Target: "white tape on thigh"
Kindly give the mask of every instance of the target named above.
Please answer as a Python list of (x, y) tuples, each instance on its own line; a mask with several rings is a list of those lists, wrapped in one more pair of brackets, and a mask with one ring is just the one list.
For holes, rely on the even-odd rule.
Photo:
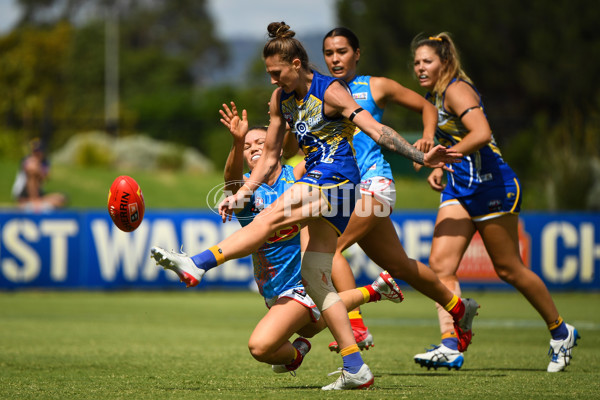
[(341, 300), (332, 283), (331, 277), (331, 273), (333, 257), (333, 253), (324, 253), (307, 251), (302, 253), (302, 276), (304, 285), (307, 292), (321, 311), (324, 311), (337, 302)]

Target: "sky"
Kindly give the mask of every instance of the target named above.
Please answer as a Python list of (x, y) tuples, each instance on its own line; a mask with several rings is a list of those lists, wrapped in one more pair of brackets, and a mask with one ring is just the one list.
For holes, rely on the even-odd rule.
[[(279, 21), (285, 21), (300, 37), (313, 32), (323, 34), (333, 28), (336, 22), (334, 12), (335, 0), (207, 0), (208, 8), (213, 17), (218, 36), (225, 40), (238, 37), (243, 37), (251, 39), (266, 39), (266, 27), (270, 22)], [(16, 0), (0, 0), (0, 32), (5, 32), (10, 29), (19, 17), (19, 11), (16, 5)]]

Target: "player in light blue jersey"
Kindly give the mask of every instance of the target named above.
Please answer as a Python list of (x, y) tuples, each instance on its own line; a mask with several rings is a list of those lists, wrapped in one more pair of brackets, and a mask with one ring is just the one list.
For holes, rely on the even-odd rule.
[(355, 340), (344, 304), (331, 282), (331, 266), (338, 236), (344, 231), (356, 203), (355, 190), (360, 176), (351, 144), (354, 123), (382, 145), (418, 163), (433, 168), (444, 166), (461, 156), (439, 145), (424, 153), (411, 145), (392, 129), (376, 121), (372, 116), (357, 105), (344, 82), (330, 77), (326, 77), (311, 69), (306, 51), (289, 26), (282, 22), (275, 22), (268, 25), (269, 40), (263, 48), (263, 59), (272, 83), (277, 86), (270, 99), (270, 120), (262, 154), (249, 177), (236, 193), (228, 197), (219, 204), (218, 209), (224, 220), (231, 218), (232, 212), (247, 202), (255, 191), (272, 176), (280, 161), (283, 140), (288, 124), (306, 154), (306, 174), (294, 184), (250, 223), (214, 246), (192, 257), (182, 257), (155, 247), (151, 249), (152, 256), (165, 268), (173, 270), (190, 286), (197, 285), (206, 271), (231, 259), (243, 257), (256, 251), (276, 232), (297, 224), (302, 225), (301, 248), (302, 252), (301, 273), (305, 289), (320, 310), (328, 328), (340, 346), (343, 364), (340, 377), (332, 384), (324, 386), (322, 390), (333, 390), (366, 388), (373, 384), (374, 376), (363, 360)]
[[(456, 274), (461, 260), (475, 232), (479, 232), (499, 277), (519, 290), (538, 312), (547, 324), (551, 334), (550, 349), (551, 360), (547, 368), (548, 372), (562, 371), (570, 362), (572, 349), (576, 344), (578, 333), (575, 328), (563, 321), (546, 286), (539, 277), (524, 265), (519, 253), (518, 230), (518, 217), (522, 196), (520, 183), (512, 169), (505, 163), (493, 136), (485, 114), (480, 94), (462, 68), (453, 42), (448, 33), (441, 33), (435, 36), (418, 36), (413, 41), (414, 72), (421, 86), (427, 90), (427, 97), (436, 107), (439, 115), (436, 136), (441, 143), (464, 154), (463, 161), (447, 174), (447, 183), (443, 184), (443, 171), (439, 169), (432, 172), (428, 178), (428, 182), (434, 190), (441, 192), (441, 201), (435, 226), (429, 265), (449, 289), (459, 294), (461, 289)], [(429, 351), (415, 356), (415, 361), (425, 367), (455, 366), (460, 367), (463, 363), (463, 357), (452, 334), (451, 324), (446, 312), (438, 307), (443, 342)]]
[[(361, 175), (360, 199), (346, 229), (338, 241), (334, 259), (332, 277), (337, 290), (349, 290), (356, 287), (352, 270), (341, 252), (357, 242), (368, 256), (381, 267), (387, 269), (393, 277), (403, 280), (433, 300), (444, 305), (448, 309), (457, 325), (457, 331), (463, 341), (462, 348), (466, 350), (472, 335), (470, 329), (460, 330), (459, 322), (463, 317), (463, 301), (447, 289), (426, 265), (408, 257), (404, 250), (389, 216), (395, 203), (396, 192), (390, 167), (382, 155), (380, 146), (357, 127), (354, 136), (354, 144)], [(422, 114), (424, 128), (423, 137), (419, 142), (422, 150), (427, 151), (432, 147), (437, 120), (437, 110), (417, 93), (388, 78), (357, 75), (357, 65), (360, 58), (359, 40), (349, 28), (338, 27), (326, 34), (323, 41), (324, 58), (331, 74), (348, 82), (354, 98), (361, 107), (369, 111), (379, 121), (387, 104), (394, 103)], [(362, 349), (373, 345), (373, 337), (365, 326), (359, 309), (352, 311), (349, 315), (356, 341)], [(478, 304), (471, 299), (465, 299), (467, 315), (475, 315)], [(332, 342), (329, 347), (333, 352), (339, 350), (338, 342)]]
[[(249, 339), (249, 349), (255, 359), (273, 365), (273, 370), (278, 373), (295, 371), (301, 364), (310, 346), (308, 339), (327, 327), (312, 299), (306, 293), (301, 281), (301, 263), (300, 226), (297, 224), (275, 232), (252, 256), (255, 280), (269, 310), (257, 325)], [(235, 193), (249, 177), (250, 173), (243, 174), (244, 160), (250, 171), (257, 165), (263, 151), (267, 129), (263, 127), (248, 128), (247, 113), (243, 109), (241, 119), (235, 103), (231, 101), (231, 108), (224, 103), (221, 112), (221, 121), (229, 130), (233, 139), (233, 145), (228, 156), (224, 171), (226, 190)], [(255, 190), (247, 203), (234, 211), (241, 226), (245, 226), (254, 220), (257, 215), (274, 202), (298, 179), (304, 174), (304, 165), (300, 164), (296, 168), (279, 163), (268, 180)], [(380, 300), (403, 301), (402, 293), (389, 274), (384, 271), (371, 285), (339, 293), (340, 297), (347, 309), (353, 309), (356, 305)], [(289, 340), (294, 333), (300, 335), (292, 344)]]

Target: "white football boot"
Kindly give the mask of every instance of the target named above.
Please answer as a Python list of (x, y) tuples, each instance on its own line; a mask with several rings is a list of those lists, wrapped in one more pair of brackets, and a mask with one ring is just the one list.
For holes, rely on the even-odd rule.
[(329, 374), (330, 375), (341, 373), (340, 377), (332, 383), (321, 388), (326, 391), (333, 390), (366, 389), (374, 383), (374, 377), (367, 364), (363, 364), (360, 369), (355, 375), (341, 368), (339, 370)]
[(572, 348), (577, 345), (577, 341), (580, 337), (577, 330), (573, 326), (566, 324), (568, 332), (567, 338), (560, 340), (550, 340), (550, 348), (548, 353), (551, 357), (551, 360), (547, 368), (547, 372), (559, 372), (564, 370), (570, 363), (572, 356)]
[(395, 303), (399, 303), (403, 301), (404, 297), (399, 287), (391, 276), (387, 271), (382, 271), (378, 277), (371, 285), (375, 291), (381, 294), (381, 300), (389, 300)]
[(464, 358), (461, 352), (449, 348), (442, 344), (434, 346), (425, 353), (418, 354), (414, 356), (414, 361), (422, 367), (427, 367), (427, 369), (433, 368), (436, 370), (440, 367), (447, 367), (449, 371), (452, 367), (456, 370), (460, 369), (464, 362)]
[(187, 287), (194, 287), (198, 285), (206, 271), (197, 267), (190, 257), (183, 253), (177, 253), (163, 249), (159, 247), (151, 247), (151, 257), (155, 259), (156, 263), (164, 268), (172, 271), (176, 273), (180, 279), (180, 281), (185, 283)]

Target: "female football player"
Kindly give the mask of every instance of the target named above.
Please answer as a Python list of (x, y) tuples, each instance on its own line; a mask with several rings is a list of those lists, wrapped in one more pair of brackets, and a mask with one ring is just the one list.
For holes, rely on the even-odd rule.
[[(301, 281), (301, 262), (300, 227), (296, 225), (276, 232), (252, 256), (255, 278), (260, 294), (265, 298), (265, 302), (269, 310), (257, 325), (249, 339), (249, 349), (255, 359), (272, 365), (275, 372), (292, 372), (300, 366), (306, 353), (310, 350), (310, 343), (307, 339), (326, 328), (324, 320), (310, 297), (306, 293)], [(267, 131), (265, 127), (248, 128), (247, 113), (244, 109), (240, 118), (235, 102), (231, 102), (231, 108), (224, 103), (221, 111), (221, 122), (227, 127), (233, 138), (233, 144), (226, 162), (224, 177), (227, 191), (236, 192), (249, 177), (249, 173), (243, 174), (244, 161), (251, 172), (262, 155)], [(272, 203), (304, 173), (303, 162), (294, 168), (279, 162), (275, 167), (272, 174), (252, 195), (249, 202), (239, 209), (235, 210), (236, 217), (242, 226), (249, 224), (261, 211)], [(382, 272), (375, 282), (368, 286), (339, 293), (347, 309), (353, 309), (356, 305), (381, 300), (389, 300), (399, 303), (403, 299), (401, 291), (387, 272)], [(294, 332), (301, 336), (292, 343), (289, 340)]]
[[(349, 265), (342, 252), (355, 243), (359, 244), (371, 260), (388, 270), (392, 276), (403, 280), (421, 292), (434, 300), (448, 298), (449, 292), (430, 269), (426, 265), (410, 258), (406, 255), (389, 216), (395, 203), (396, 191), (390, 166), (383, 156), (379, 145), (365, 133), (357, 129), (354, 133), (353, 143), (361, 175), (360, 197), (346, 229), (338, 240), (333, 263), (332, 277), (335, 287), (339, 291), (349, 290), (356, 287), (355, 280)], [(339, 27), (327, 33), (323, 40), (323, 54), (331, 75), (347, 82), (357, 103), (372, 114), (376, 120), (381, 121), (384, 109), (388, 103), (395, 103), (422, 114), (424, 128), (423, 137), (419, 142), (422, 151), (429, 151), (433, 146), (434, 136), (437, 123), (437, 113), (435, 107), (417, 93), (388, 78), (363, 75), (357, 75), (357, 67), (360, 57), (359, 39), (349, 28)], [(368, 348), (373, 342), (373, 337), (364, 325), (359, 309), (352, 311), (349, 315), (356, 341), (360, 348)], [(467, 303), (474, 314), (478, 305), (471, 299)], [(462, 344), (463, 351), (470, 344), (470, 334), (466, 334), (467, 340)], [(338, 350), (337, 342), (329, 344), (330, 350)]]
[[(331, 266), (338, 236), (344, 231), (355, 204), (355, 187), (360, 177), (351, 143), (355, 124), (384, 146), (422, 165), (446, 168), (445, 163), (451, 163), (460, 155), (437, 145), (426, 154), (413, 147), (396, 132), (380, 123), (356, 104), (343, 81), (322, 75), (310, 68), (307, 53), (289, 26), (282, 22), (275, 22), (268, 25), (269, 40), (263, 50), (263, 58), (272, 83), (277, 85), (270, 100), (270, 121), (262, 154), (248, 179), (235, 194), (226, 198), (218, 207), (224, 220), (230, 218), (233, 210), (248, 202), (251, 195), (271, 176), (279, 161), (286, 124), (290, 126), (305, 154), (305, 174), (251, 222), (215, 246), (191, 258), (157, 248), (150, 249), (154, 258), (165, 268), (173, 270), (187, 283), (197, 284), (207, 269), (213, 268), (230, 259), (243, 257), (254, 252), (274, 234), (284, 228), (300, 224), (302, 228), (301, 242), (302, 250), (301, 273), (306, 290), (320, 311), (328, 327), (341, 349), (343, 364), (340, 378), (322, 390), (365, 388), (373, 384), (374, 378), (369, 368), (363, 361), (352, 331), (345, 306), (331, 282)], [(463, 315), (465, 307), (461, 300), (450, 294), (443, 304), (454, 302)], [(461, 319), (470, 320), (468, 314)]]
[[(426, 98), (434, 104), (438, 112), (438, 125), (436, 136), (441, 144), (464, 155), (460, 164), (455, 164), (454, 171), (448, 173), (447, 184), (442, 184), (443, 170), (434, 169), (428, 177), (429, 185), (441, 194), (429, 263), (445, 285), (459, 296), (460, 288), (456, 273), (463, 255), (475, 232), (479, 232), (499, 277), (519, 290), (538, 312), (547, 324), (551, 334), (550, 349), (551, 360), (547, 368), (548, 372), (562, 371), (570, 362), (572, 349), (576, 344), (578, 333), (576, 329), (562, 320), (548, 290), (541, 279), (523, 264), (519, 253), (518, 232), (518, 217), (521, 201), (521, 187), (516, 175), (504, 161), (493, 136), (485, 114), (480, 94), (462, 68), (454, 43), (446, 32), (432, 37), (417, 36), (413, 41), (414, 72), (420, 85), (428, 91)], [(457, 346), (457, 340), (452, 335), (452, 324), (446, 312), (438, 306), (439, 317), (443, 342), (426, 353), (415, 355), (415, 361), (427, 367), (443, 366), (463, 357)]]

